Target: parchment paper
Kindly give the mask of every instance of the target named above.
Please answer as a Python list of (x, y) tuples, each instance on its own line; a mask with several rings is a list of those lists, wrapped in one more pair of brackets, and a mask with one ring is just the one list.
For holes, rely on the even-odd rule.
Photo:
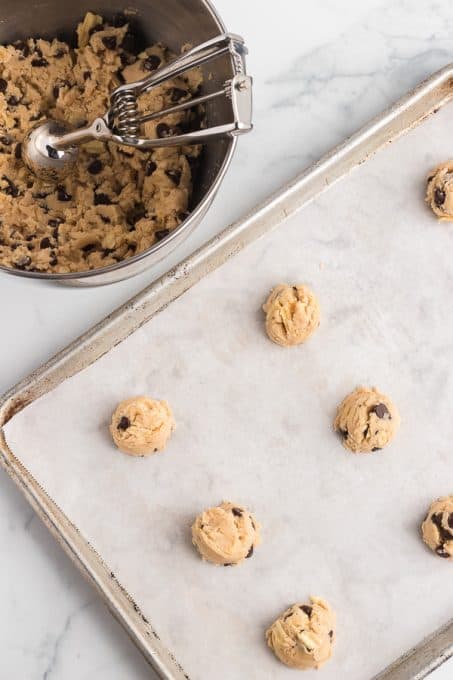
[[(264, 645), (264, 630), (285, 607), (312, 594), (327, 598), (338, 613), (338, 639), (333, 660), (320, 672), (306, 672), (304, 679), (364, 680), (451, 617), (453, 598), (452, 565), (426, 550), (419, 536), (419, 525), (432, 499), (452, 492), (453, 225), (437, 222), (423, 203), (424, 179), (431, 167), (452, 154), (451, 106), (355, 171), (283, 227), (252, 246), (202, 282), (103, 359), (20, 413), (6, 428), (10, 446), (104, 558), (189, 673), (196, 680), (283, 680), (295, 674), (278, 663)], [(202, 562), (190, 544), (190, 525), (197, 512), (226, 498), (249, 506), (263, 526), (263, 545), (239, 568), (217, 568)], [(337, 405), (346, 393), (361, 383), (377, 386), (393, 398), (402, 413), (401, 431), (389, 449), (370, 455), (353, 455), (345, 451), (330, 427)], [(179, 426), (166, 452), (147, 459), (133, 459), (115, 450), (108, 435), (109, 416), (120, 399), (143, 393), (170, 401)], [(261, 305), (271, 287), (281, 281), (309, 283), (318, 294), (322, 308), (321, 328), (305, 346), (284, 350), (264, 337)]]

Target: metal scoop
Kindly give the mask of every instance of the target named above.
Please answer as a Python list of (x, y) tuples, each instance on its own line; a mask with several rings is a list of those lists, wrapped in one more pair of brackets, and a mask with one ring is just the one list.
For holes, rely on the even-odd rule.
[[(112, 92), (110, 109), (104, 116), (96, 119), (88, 126), (71, 131), (59, 122), (49, 120), (32, 128), (25, 138), (22, 149), (22, 156), (25, 163), (33, 173), (44, 180), (57, 182), (69, 174), (77, 161), (78, 145), (94, 140), (108, 141), (141, 149), (148, 149), (169, 146), (179, 146), (203, 143), (217, 136), (241, 134), (252, 130), (252, 79), (245, 73), (245, 56), (247, 52), (243, 38), (233, 34), (223, 34), (190, 50), (143, 80), (120, 86)], [(149, 114), (141, 114), (138, 105), (140, 95), (170, 79), (224, 55), (230, 55), (232, 64), (232, 78), (226, 82), (221, 90), (191, 99), (166, 109)], [(225, 97), (231, 101), (232, 115), (231, 122), (182, 134), (170, 134), (154, 139), (140, 137), (142, 125), (148, 121), (193, 107), (219, 97)]]

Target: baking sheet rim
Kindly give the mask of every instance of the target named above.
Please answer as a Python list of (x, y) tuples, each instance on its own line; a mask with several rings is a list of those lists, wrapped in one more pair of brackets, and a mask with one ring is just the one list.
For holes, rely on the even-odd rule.
[[(189, 677), (161, 642), (150, 624), (102, 559), (9, 448), (3, 430), (4, 425), (27, 405), (99, 359), (201, 279), (239, 252), (247, 245), (280, 224), (353, 168), (367, 160), (380, 148), (406, 132), (453, 99), (453, 65), (449, 65), (428, 78), (396, 103), (277, 192), (243, 219), (231, 225), (201, 248), (127, 302), (10, 390), (0, 400), (0, 462), (48, 528), (85, 577), (93, 584), (111, 612), (120, 623), (155, 671), (165, 680), (181, 680)], [(425, 677), (453, 655), (453, 619), (376, 676), (374, 680), (418, 680)]]

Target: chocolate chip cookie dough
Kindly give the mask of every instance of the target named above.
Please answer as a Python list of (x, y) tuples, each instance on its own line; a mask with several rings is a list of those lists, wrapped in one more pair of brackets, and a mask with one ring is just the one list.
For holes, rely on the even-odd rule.
[[(21, 160), (21, 143), (28, 130), (44, 117), (64, 121), (74, 127), (81, 126), (106, 112), (109, 105), (109, 93), (120, 84), (143, 78), (172, 58), (165, 46), (157, 44), (141, 51), (124, 15), (116, 16), (109, 25), (100, 16), (89, 13), (77, 29), (78, 46), (75, 50), (59, 40), (30, 39), (0, 47), (0, 263), (21, 270), (62, 273), (83, 271), (113, 264), (147, 249), (154, 243), (166, 237), (187, 215), (192, 188), (192, 170), (198, 163), (200, 147), (168, 148), (144, 152), (97, 141), (89, 142), (81, 148), (77, 169), (58, 186), (48, 184), (30, 174)], [(190, 98), (200, 87), (202, 80), (200, 70), (193, 70), (152, 90), (140, 98), (143, 111), (152, 112)], [(169, 114), (162, 121), (151, 121), (145, 124), (146, 137), (159, 137), (200, 127), (202, 111), (190, 111)]]
[(449, 161), (436, 167), (430, 174), (427, 181), (426, 200), (434, 213), (442, 220), (453, 220), (453, 161)]
[(269, 646), (281, 662), (292, 668), (303, 670), (314, 668), (318, 668), (331, 657), (335, 634), (336, 619), (335, 614), (327, 602), (317, 597), (310, 597), (310, 604), (297, 603), (288, 608), (271, 626), (266, 633), (266, 639)]
[(305, 285), (301, 284), (297, 285), (279, 284), (273, 289), (263, 307), (266, 317), (266, 330), (269, 337), (275, 343), (285, 347), (297, 345), (306, 341), (318, 327), (320, 322), (320, 311), (317, 299), (313, 292)]
[(342, 437), (344, 446), (352, 452), (370, 452), (379, 450), (386, 446), (393, 438), (399, 428), (400, 420), (398, 410), (389, 397), (379, 392), (376, 388), (359, 387), (348, 395), (338, 407), (334, 424), (334, 428)]
[(440, 557), (447, 559), (453, 560), (453, 496), (449, 496), (438, 499), (431, 504), (426, 517), (421, 527), (423, 539), (430, 549)]
[(224, 502), (218, 506), (208, 509), (198, 515), (192, 527), (192, 540), (202, 558), (217, 565), (232, 566), (238, 564), (244, 560), (252, 557), (255, 548), (260, 542), (260, 526), (250, 512), (242, 506), (228, 502)]
[(119, 404), (112, 417), (110, 431), (115, 444), (122, 451), (133, 456), (146, 456), (164, 450), (169, 439), (175, 427), (175, 421), (170, 407), (166, 401), (157, 400), (144, 396), (140, 396), (123, 401)]

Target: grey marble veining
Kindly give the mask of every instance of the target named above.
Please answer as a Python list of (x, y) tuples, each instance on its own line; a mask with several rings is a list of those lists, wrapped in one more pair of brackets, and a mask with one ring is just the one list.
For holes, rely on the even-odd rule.
[[(198, 233), (173, 257), (173, 262), (243, 212), (424, 77), (452, 59), (451, 42), (452, 17), (450, 4), (444, 0), (422, 3), (368, 0), (343, 3), (325, 0), (306, 6), (293, 0), (282, 0), (276, 9), (251, 0), (246, 4), (233, 0), (216, 2), (231, 29), (245, 34), (251, 50), (249, 63), (256, 80), (256, 129), (254, 134), (241, 142), (233, 168), (211, 213)], [(56, 678), (73, 679), (100, 677), (142, 679), (150, 675), (138, 655), (75, 572), (4, 475), (0, 479), (0, 532), (5, 544), (0, 567), (0, 589), (3, 614), (1, 628), (3, 642), (0, 675), (29, 680)], [(154, 277), (151, 272), (129, 282), (98, 291), (72, 291), (35, 286), (3, 276), (2, 388), (6, 388)], [(341, 234), (311, 235), (316, 246), (330, 239), (331, 249), (347, 247), (350, 236), (346, 225)], [(433, 357), (425, 354), (418, 367), (420, 380), (434, 369)], [(445, 389), (445, 375), (439, 370), (432, 388), (434, 397)], [(352, 316), (357, 309), (346, 302), (337, 312), (340, 318)], [(399, 338), (409, 352), (413, 347), (410, 327)], [(430, 309), (429, 300), (420, 300), (420, 319)], [(388, 179), (380, 178), (379, 191), (392, 189)], [(329, 214), (332, 209), (328, 202), (316, 208)], [(438, 678), (450, 677), (453, 669), (438, 672)], [(436, 347), (444, 352), (447, 340)], [(446, 140), (451, 126), (445, 121)], [(364, 221), (372, 217), (363, 212)], [(450, 153), (447, 140), (444, 152)], [(433, 161), (427, 152), (426, 163)]]

